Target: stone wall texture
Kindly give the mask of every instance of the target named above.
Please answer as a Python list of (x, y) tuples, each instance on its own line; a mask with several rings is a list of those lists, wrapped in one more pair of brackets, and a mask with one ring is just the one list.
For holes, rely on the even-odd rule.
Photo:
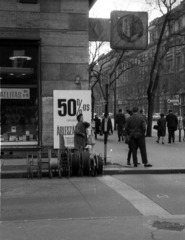
[(81, 84), (82, 89), (88, 89), (88, 43), (89, 39), (88, 34), (88, 24), (89, 0), (39, 0), (37, 4), (22, 4), (17, 0), (0, 0), (0, 39), (19, 39), (40, 40), (41, 44), (40, 49), (41, 55), (40, 62), (41, 70), (40, 79), (41, 90), (42, 134), (42, 146), (51, 146), (53, 143), (53, 90), (64, 90), (79, 89), (79, 86), (75, 86), (74, 82), (77, 75), (79, 76), (83, 84)]

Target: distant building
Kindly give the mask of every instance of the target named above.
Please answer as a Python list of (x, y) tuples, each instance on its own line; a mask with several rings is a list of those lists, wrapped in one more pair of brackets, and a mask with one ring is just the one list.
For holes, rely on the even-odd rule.
[[(116, 94), (110, 96), (109, 102), (109, 106), (111, 113), (116, 106), (116, 112), (119, 108), (126, 109), (130, 109), (135, 105), (147, 112), (148, 108), (147, 91), (151, 66), (155, 53), (161, 27), (161, 22), (165, 19), (163, 17), (153, 20), (149, 25), (149, 42), (148, 49), (145, 50), (129, 51), (124, 56), (122, 62), (115, 73), (118, 76), (124, 69), (124, 71), (116, 82), (114, 86), (116, 90), (113, 92)], [(180, 112), (180, 108), (179, 104), (173, 103), (169, 103), (168, 99), (177, 99), (180, 95), (181, 105), (181, 114), (185, 113), (185, 45), (180, 44), (183, 42), (185, 44), (185, 37), (181, 37), (180, 34), (185, 34), (185, 0), (172, 11), (177, 13), (179, 11), (184, 14), (177, 21), (173, 21), (171, 28), (172, 33), (178, 33), (180, 36), (171, 36), (170, 40), (170, 44), (175, 46), (170, 48), (165, 57), (163, 66), (160, 74), (160, 78), (155, 100), (154, 112), (160, 112), (167, 113), (168, 109), (173, 109), (174, 112)], [(104, 68), (104, 75), (108, 73), (113, 65), (111, 60)], [(166, 29), (160, 51), (164, 51), (165, 41), (169, 34)]]

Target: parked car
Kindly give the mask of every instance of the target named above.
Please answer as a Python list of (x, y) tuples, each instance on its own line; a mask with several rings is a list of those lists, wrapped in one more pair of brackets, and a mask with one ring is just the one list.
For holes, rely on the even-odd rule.
[(156, 121), (160, 118), (160, 113), (154, 113), (152, 118), (155, 122)]
[[(114, 118), (114, 114), (109, 112), (109, 116), (111, 119)], [(100, 116), (101, 120), (104, 116), (104, 113)]]

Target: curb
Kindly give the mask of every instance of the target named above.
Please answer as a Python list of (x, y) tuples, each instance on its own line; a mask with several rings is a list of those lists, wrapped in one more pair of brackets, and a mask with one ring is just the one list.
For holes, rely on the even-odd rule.
[[(128, 169), (120, 169), (116, 168), (118, 169), (104, 169), (103, 175), (118, 175), (125, 174), (123, 175), (136, 174), (178, 174), (185, 173), (185, 169), (145, 169)], [(23, 171), (2, 171), (1, 174), (1, 179), (20, 178), (27, 178), (27, 172)], [(42, 172), (43, 178), (49, 178), (48, 172), (46, 171), (44, 172)], [(36, 175), (35, 174), (34, 178), (38, 179)], [(58, 176), (54, 176), (54, 178), (58, 178)]]

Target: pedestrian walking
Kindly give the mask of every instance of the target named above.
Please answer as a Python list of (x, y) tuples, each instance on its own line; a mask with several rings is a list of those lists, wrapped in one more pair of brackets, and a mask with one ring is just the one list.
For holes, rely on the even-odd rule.
[(171, 143), (171, 141), (175, 142), (175, 132), (177, 129), (178, 123), (178, 119), (176, 115), (171, 111), (173, 110), (169, 110), (169, 114), (166, 116), (166, 120), (168, 129), (168, 143)]
[(97, 139), (97, 134), (99, 134), (101, 129), (101, 121), (96, 114), (94, 119), (95, 125), (95, 129), (94, 133), (95, 135), (95, 139)]
[(134, 167), (136, 167), (138, 166), (137, 159), (137, 149), (139, 148), (140, 150), (142, 161), (145, 167), (152, 167), (152, 165), (148, 163), (147, 155), (146, 151), (145, 134), (146, 129), (146, 125), (143, 118), (138, 113), (138, 109), (139, 108), (135, 107), (133, 109), (133, 115), (127, 119), (125, 127), (127, 133), (129, 134), (130, 138), (130, 143), (133, 159)]
[(125, 116), (122, 112), (122, 109), (119, 109), (118, 114), (116, 116), (116, 121), (115, 121), (117, 125), (118, 141), (122, 141), (120, 140), (124, 141), (123, 131), (124, 131), (125, 124), (126, 120), (125, 121)]
[(157, 121), (158, 128), (157, 130), (157, 134), (158, 138), (156, 142), (159, 143), (160, 139), (161, 136), (162, 138), (162, 144), (164, 144), (164, 138), (166, 134), (166, 119), (164, 118), (164, 114), (162, 113), (161, 112), (160, 117)]
[(110, 118), (108, 113), (107, 119), (108, 117), (107, 124), (107, 128), (106, 130), (105, 127), (105, 122), (106, 114), (104, 114), (104, 118), (102, 119), (101, 128), (102, 133), (105, 134), (105, 132), (107, 129), (107, 134), (108, 132), (107, 138), (109, 134), (110, 135), (111, 134), (113, 134), (113, 130), (111, 118)]
[(86, 132), (87, 128), (91, 125), (89, 123), (85, 122), (84, 123), (83, 114), (79, 114), (77, 117), (77, 120), (78, 122), (75, 127), (74, 136), (74, 148), (79, 149), (82, 147), (83, 148), (85, 148), (87, 145), (87, 130)]

